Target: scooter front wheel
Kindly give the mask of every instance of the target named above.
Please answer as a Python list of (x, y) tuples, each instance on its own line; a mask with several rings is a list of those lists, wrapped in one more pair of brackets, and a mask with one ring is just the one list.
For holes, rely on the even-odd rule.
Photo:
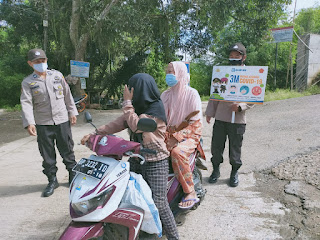
[(79, 113), (84, 111), (86, 107), (86, 106), (85, 102), (80, 102), (82, 103), (77, 104), (77, 109)]
[(104, 231), (103, 240), (128, 240), (129, 235), (129, 231), (127, 227), (121, 225), (109, 223), (106, 223), (104, 227)]

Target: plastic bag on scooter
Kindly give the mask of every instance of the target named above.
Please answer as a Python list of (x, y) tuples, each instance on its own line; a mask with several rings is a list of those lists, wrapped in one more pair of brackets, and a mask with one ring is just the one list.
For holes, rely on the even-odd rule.
[(150, 188), (146, 182), (143, 178), (142, 175), (134, 173), (135, 172), (130, 172), (130, 177), (127, 188), (120, 204), (120, 207), (125, 207), (129, 205), (133, 205), (143, 209), (145, 213), (143, 221), (141, 226), (141, 230), (150, 234), (157, 234), (160, 238), (162, 235), (162, 225), (160, 219), (158, 210), (152, 198), (152, 193)]

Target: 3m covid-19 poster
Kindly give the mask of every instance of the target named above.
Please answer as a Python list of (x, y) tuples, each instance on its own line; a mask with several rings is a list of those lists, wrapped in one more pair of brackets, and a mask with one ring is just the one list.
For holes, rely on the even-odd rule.
[(214, 65), (212, 75), (210, 96), (210, 100), (234, 102), (245, 102), (253, 104), (263, 104), (268, 70), (268, 66), (215, 66)]

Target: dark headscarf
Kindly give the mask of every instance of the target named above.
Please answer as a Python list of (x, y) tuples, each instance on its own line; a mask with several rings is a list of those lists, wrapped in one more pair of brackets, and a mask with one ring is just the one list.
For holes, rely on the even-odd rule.
[(132, 86), (134, 88), (133, 99), (132, 103), (136, 113), (139, 115), (141, 114), (145, 114), (153, 116), (162, 120), (166, 123), (167, 122), (164, 107), (162, 102), (160, 98), (160, 93), (156, 83), (153, 77), (148, 74), (144, 73), (139, 73), (134, 75), (130, 78), (128, 83), (131, 90)]

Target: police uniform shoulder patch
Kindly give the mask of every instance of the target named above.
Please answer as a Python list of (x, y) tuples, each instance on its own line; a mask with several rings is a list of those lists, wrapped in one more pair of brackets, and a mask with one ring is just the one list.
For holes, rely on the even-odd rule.
[(33, 78), (37, 78), (38, 77), (37, 74), (33, 74)]

